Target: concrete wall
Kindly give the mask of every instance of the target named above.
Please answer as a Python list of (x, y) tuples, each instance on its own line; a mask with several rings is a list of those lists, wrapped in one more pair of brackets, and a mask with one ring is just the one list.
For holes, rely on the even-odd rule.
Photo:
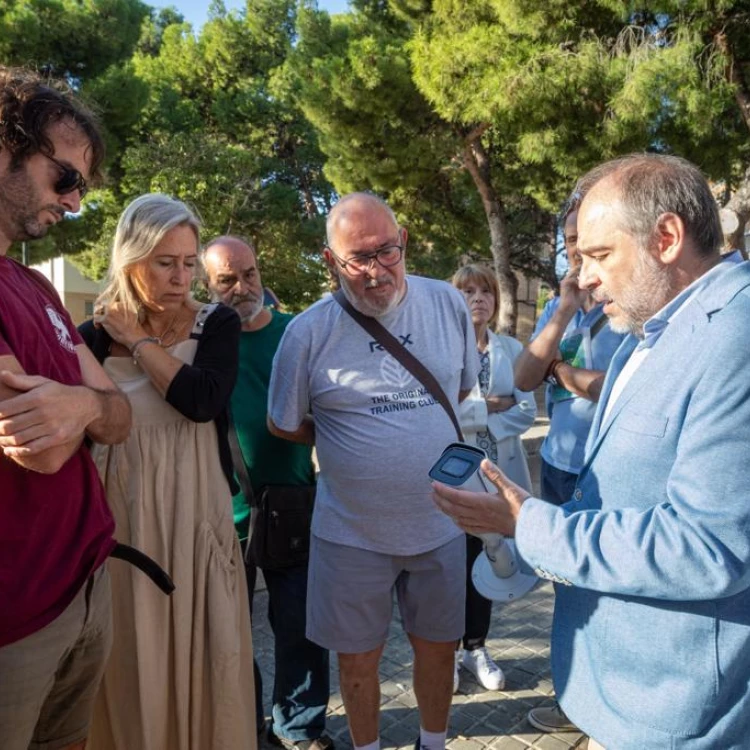
[(78, 325), (87, 319), (86, 308), (86, 302), (93, 303), (100, 291), (101, 284), (93, 281), (82, 275), (74, 265), (61, 256), (42, 262), (31, 267), (40, 272), (50, 281), (57, 291), (64, 305), (69, 312), (75, 324)]
[(98, 294), (69, 292), (65, 292), (62, 297), (64, 305), (70, 314), (76, 326), (88, 319), (91, 315), (87, 314), (86, 303), (89, 302), (92, 306)]

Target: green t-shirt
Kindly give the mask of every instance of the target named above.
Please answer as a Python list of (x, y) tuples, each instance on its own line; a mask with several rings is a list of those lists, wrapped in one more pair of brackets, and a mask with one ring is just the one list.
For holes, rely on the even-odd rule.
[[(294, 316), (272, 310), (272, 320), (260, 330), (250, 332), (242, 331), (240, 341), (238, 378), (231, 400), (231, 410), (242, 452), (254, 491), (266, 484), (306, 485), (314, 483), (314, 469), (311, 458), (312, 447), (280, 439), (270, 434), (266, 425), (268, 391), (273, 359), (284, 331)], [(234, 521), (241, 540), (246, 538), (250, 512), (249, 506), (242, 492), (233, 497)]]

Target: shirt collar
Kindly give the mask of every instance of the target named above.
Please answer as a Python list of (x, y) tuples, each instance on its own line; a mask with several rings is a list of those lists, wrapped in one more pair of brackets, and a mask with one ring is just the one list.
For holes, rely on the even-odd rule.
[(714, 278), (726, 269), (726, 264), (737, 264), (743, 261), (743, 257), (738, 250), (721, 257), (719, 263), (697, 279), (682, 291), (644, 324), (643, 329), (644, 336), (637, 346), (635, 351), (651, 348), (662, 335), (671, 321), (685, 308), (688, 302), (711, 284)]

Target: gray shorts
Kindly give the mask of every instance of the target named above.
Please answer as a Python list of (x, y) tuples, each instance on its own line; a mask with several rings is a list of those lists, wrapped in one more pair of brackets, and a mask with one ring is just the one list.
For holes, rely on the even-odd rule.
[(95, 699), (111, 647), (112, 631), (110, 582), (106, 568), (103, 564), (91, 577), (70, 605), (49, 625), (19, 641), (0, 648), (0, 749), (5, 750), (56, 750), (84, 740), (87, 736)]
[(465, 611), (466, 553), (465, 535), (462, 534), (439, 548), (414, 556), (392, 556), (334, 543), (312, 536), (309, 567), (307, 605), (307, 638), (329, 650), (341, 653), (361, 653), (375, 649), (385, 642), (392, 617), (394, 587), (405, 631), (420, 638), (435, 642), (455, 641), (463, 636)]

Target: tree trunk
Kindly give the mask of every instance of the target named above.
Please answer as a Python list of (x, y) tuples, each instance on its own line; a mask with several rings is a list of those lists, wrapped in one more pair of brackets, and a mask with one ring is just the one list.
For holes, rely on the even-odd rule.
[(726, 242), (734, 249), (740, 249), (746, 260), (748, 256), (744, 243), (745, 241), (744, 235), (746, 226), (750, 218), (750, 166), (746, 169), (741, 181), (735, 190), (725, 207), (734, 211), (739, 220), (739, 225), (737, 230), (733, 234), (726, 237)]
[(308, 219), (312, 219), (319, 215), (319, 213), (312, 191), (306, 170), (302, 169), (299, 172), (299, 180), (300, 190), (302, 195), (306, 218)]
[(725, 33), (720, 31), (714, 37), (717, 45), (726, 57), (727, 64), (725, 73), (728, 81), (735, 85), (735, 97), (744, 121), (750, 132), (750, 90), (744, 78), (740, 65), (736, 60), (733, 50)]
[(518, 311), (517, 293), (518, 281), (510, 266), (511, 249), (504, 206), (499, 195), (492, 185), (489, 159), (480, 138), (488, 126), (484, 125), (478, 127), (465, 137), (462, 158), (463, 164), (471, 176), (480, 195), (488, 223), (490, 234), (490, 248), (493, 259), (495, 272), (500, 290), (498, 332), (515, 335)]
[[(714, 37), (717, 44), (726, 57), (727, 61), (726, 74), (727, 78), (735, 87), (735, 98), (750, 136), (750, 87), (745, 79), (741, 68), (735, 57), (733, 50), (725, 33), (720, 31)], [(726, 237), (727, 242), (734, 248), (740, 249), (743, 255), (747, 260), (747, 253), (744, 242), (744, 236), (745, 228), (750, 217), (750, 166), (745, 171), (740, 183), (725, 207), (734, 211), (739, 219), (739, 228), (731, 235)]]

